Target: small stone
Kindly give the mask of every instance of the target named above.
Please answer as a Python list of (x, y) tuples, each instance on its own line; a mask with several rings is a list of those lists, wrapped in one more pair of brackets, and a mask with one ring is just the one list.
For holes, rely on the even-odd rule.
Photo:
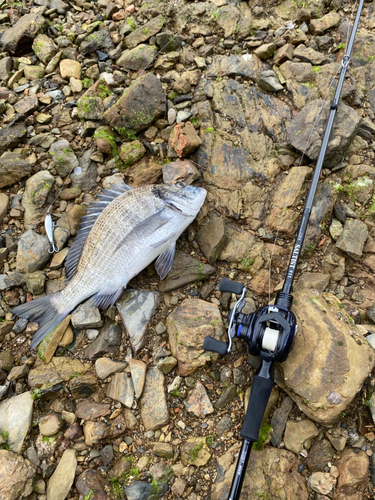
[(135, 396), (138, 398), (140, 398), (142, 394), (146, 377), (147, 365), (142, 361), (134, 359), (129, 359), (128, 361), (134, 388)]
[(50, 415), (46, 415), (39, 420), (39, 427), (40, 433), (44, 436), (52, 436), (56, 434), (62, 429), (63, 425), (63, 424), (60, 418), (55, 414), (48, 414)]
[(182, 445), (181, 454), (181, 460), (184, 465), (193, 465), (197, 467), (201, 467), (207, 464), (211, 457), (211, 455), (208, 451), (208, 448), (204, 437), (194, 437), (189, 439)]
[(47, 494), (47, 500), (65, 500), (74, 481), (77, 466), (76, 451), (72, 449), (67, 449), (63, 454), (55, 470), (48, 483)]
[(196, 417), (204, 418), (205, 416), (214, 412), (214, 409), (203, 385), (198, 381), (195, 387), (188, 398), (184, 403), (186, 407), (187, 411), (192, 412)]
[(0, 474), (1, 494), (4, 499), (9, 500), (16, 500), (27, 497), (33, 493), (33, 480), (35, 473), (35, 466), (29, 460), (23, 459), (21, 455), (1, 448), (0, 453), (0, 461), (1, 465), (0, 470)]
[(129, 143), (126, 143), (121, 146), (119, 150), (119, 155), (124, 164), (125, 168), (129, 168), (146, 154), (146, 149), (140, 141), (136, 140)]
[(132, 380), (127, 373), (116, 373), (112, 378), (110, 383), (107, 389), (107, 396), (115, 400), (119, 401), (127, 407), (130, 408), (132, 407), (134, 400), (134, 388)]
[(366, 224), (356, 219), (348, 219), (345, 223), (344, 228), (341, 234), (336, 243), (336, 247), (345, 252), (351, 257), (355, 260), (359, 260), (362, 255), (364, 245), (367, 239), (368, 234), (368, 230)]
[(84, 430), (85, 442), (88, 446), (92, 446), (99, 443), (101, 439), (105, 438), (107, 434), (107, 428), (104, 423), (100, 421), (96, 422), (89, 421), (85, 423)]
[(174, 369), (177, 364), (177, 360), (172, 356), (170, 356), (165, 358), (158, 363), (158, 368), (161, 372), (165, 374), (165, 375), (169, 373)]
[(302, 451), (304, 442), (308, 439), (315, 437), (320, 433), (317, 428), (313, 422), (307, 419), (298, 422), (288, 421), (286, 425), (285, 433), (284, 437), (285, 447), (289, 450), (298, 455)]
[(94, 306), (88, 301), (79, 306), (73, 313), (71, 317), (72, 324), (74, 328), (80, 329), (91, 328), (100, 328), (103, 324), (100, 313), (98, 308)]
[(78, 79), (82, 78), (81, 77), (81, 63), (78, 62), (70, 59), (64, 59), (60, 61), (60, 73), (62, 78), (67, 79), (71, 77)]
[(310, 477), (308, 483), (311, 489), (315, 490), (314, 491), (323, 495), (330, 493), (336, 484), (336, 479), (328, 473), (318, 472), (314, 472)]
[(184, 123), (180, 123), (175, 126), (169, 138), (169, 144), (175, 151), (179, 157), (186, 156), (190, 154), (196, 150), (202, 143), (202, 141), (195, 130), (194, 126), (189, 122)]
[(170, 444), (166, 443), (155, 443), (152, 450), (153, 454), (159, 457), (168, 459), (173, 458), (174, 454), (173, 448)]
[(110, 464), (114, 457), (114, 453), (113, 448), (111, 444), (107, 444), (109, 445), (104, 446), (101, 452), (101, 456), (103, 464), (106, 468)]
[(343, 230), (343, 227), (342, 223), (338, 220), (334, 218), (329, 228), (329, 231), (332, 238), (335, 242), (339, 238)]
[(164, 387), (164, 375), (156, 368), (151, 368), (146, 375), (146, 381), (141, 400), (141, 416), (145, 430), (157, 430), (169, 423), (169, 414)]
[(125, 363), (114, 361), (108, 358), (98, 358), (95, 363), (95, 369), (97, 374), (100, 379), (104, 380), (112, 374), (121, 371), (125, 369), (128, 363)]

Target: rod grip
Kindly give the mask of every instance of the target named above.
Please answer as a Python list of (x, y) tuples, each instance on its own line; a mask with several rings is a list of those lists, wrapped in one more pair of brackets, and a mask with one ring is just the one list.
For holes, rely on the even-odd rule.
[(203, 350), (208, 351), (215, 352), (221, 355), (225, 355), (227, 353), (228, 345), (226, 342), (222, 342), (212, 337), (208, 336), (204, 339), (203, 346)]
[(243, 426), (240, 433), (241, 437), (253, 442), (258, 442), (260, 429), (264, 415), (268, 402), (274, 383), (272, 379), (255, 375), (253, 381), (247, 410)]

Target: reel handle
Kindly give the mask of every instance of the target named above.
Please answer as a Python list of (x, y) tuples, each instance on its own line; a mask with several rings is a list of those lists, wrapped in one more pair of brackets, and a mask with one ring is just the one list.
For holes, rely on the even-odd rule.
[(237, 295), (241, 295), (243, 291), (244, 286), (240, 283), (228, 280), (227, 278), (222, 278), (219, 285), (219, 291), (222, 292), (228, 292), (233, 293)]
[(217, 353), (221, 355), (225, 355), (227, 352), (228, 348), (228, 344), (225, 342), (219, 341), (213, 337), (207, 336), (204, 340), (203, 344), (203, 348), (205, 351), (209, 351)]

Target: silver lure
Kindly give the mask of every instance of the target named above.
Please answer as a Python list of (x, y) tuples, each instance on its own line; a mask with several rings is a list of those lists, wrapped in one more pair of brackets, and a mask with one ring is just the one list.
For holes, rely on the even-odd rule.
[(45, 219), (44, 224), (47, 237), (52, 248), (49, 252), (50, 253), (58, 252), (60, 248), (57, 248), (54, 242), (53, 235), (54, 227), (57, 225), (53, 222), (52, 217), (50, 213), (48, 208)]

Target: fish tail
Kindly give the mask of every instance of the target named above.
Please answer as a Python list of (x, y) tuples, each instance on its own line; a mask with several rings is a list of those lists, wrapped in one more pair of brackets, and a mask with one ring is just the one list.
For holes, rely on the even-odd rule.
[(30, 345), (30, 349), (34, 349), (43, 339), (50, 332), (67, 316), (70, 310), (66, 310), (62, 313), (58, 313), (57, 309), (51, 301), (52, 298), (57, 296), (59, 293), (55, 293), (35, 299), (29, 302), (27, 302), (16, 307), (12, 311), (12, 313), (19, 317), (29, 319), (27, 320), (36, 322), (40, 325), (33, 337)]

